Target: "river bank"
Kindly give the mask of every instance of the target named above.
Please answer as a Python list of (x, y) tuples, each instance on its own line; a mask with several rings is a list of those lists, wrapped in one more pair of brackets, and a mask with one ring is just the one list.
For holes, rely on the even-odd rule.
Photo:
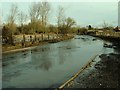
[(47, 88), (56, 88), (58, 87), (70, 78), (77, 72), (78, 72), (80, 68), (81, 68), (88, 63), (90, 59), (92, 59), (95, 55), (100, 53), (103, 48), (103, 41), (94, 37), (90, 36), (82, 35), (80, 36), (75, 36), (75, 38), (52, 44), (42, 45), (44, 46), (38, 46), (35, 48), (31, 50), (27, 50), (23, 52), (18, 52), (5, 54), (4, 53), (2, 62), (3, 68), (3, 84), (2, 82), (3, 88)]
[(99, 55), (97, 60), (95, 60), (89, 68), (88, 68), (75, 79), (71, 84), (64, 88), (110, 88), (115, 89), (115, 90), (120, 88), (120, 80), (119, 75), (120, 77), (120, 70), (119, 72), (120, 66), (120, 43), (118, 42), (112, 42), (112, 47), (110, 48), (114, 48), (114, 52), (112, 53), (103, 53)]
[(54, 39), (50, 40), (46, 40), (39, 42), (33, 42), (35, 43), (30, 42), (26, 42), (26, 45), (23, 47), (21, 43), (16, 43), (14, 46), (10, 45), (3, 45), (2, 48), (2, 53), (5, 53), (14, 52), (28, 50), (34, 48), (37, 46), (45, 45), (46, 44), (50, 43), (54, 43), (66, 40), (70, 39), (74, 37), (73, 35), (68, 35), (70, 36), (64, 36), (61, 38)]

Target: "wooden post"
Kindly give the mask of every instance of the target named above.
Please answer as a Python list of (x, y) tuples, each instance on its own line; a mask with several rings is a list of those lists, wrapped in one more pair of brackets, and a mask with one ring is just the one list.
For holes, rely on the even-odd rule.
[(44, 38), (43, 36), (43, 32), (42, 34), (42, 42)]
[(53, 35), (53, 41), (54, 39), (54, 33)]
[(48, 41), (49, 39), (49, 33), (48, 35)]

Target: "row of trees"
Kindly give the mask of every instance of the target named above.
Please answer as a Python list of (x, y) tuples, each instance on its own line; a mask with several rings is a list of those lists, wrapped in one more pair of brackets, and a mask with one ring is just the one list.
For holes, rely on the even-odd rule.
[[(64, 11), (65, 13), (65, 11), (63, 7), (59, 6), (57, 12), (58, 10), (57, 17), (57, 26), (53, 25), (48, 22), (49, 20), (50, 13), (52, 10), (51, 4), (48, 2), (38, 2), (36, 3), (32, 3), (32, 4), (29, 8), (29, 14), (26, 14), (18, 9), (17, 5), (13, 4), (11, 7), (10, 13), (9, 14), (8, 19), (6, 24), (4, 24), (4, 26), (2, 30), (3, 34), (2, 32), (3, 39), (7, 42), (6, 43), (10, 42), (8, 43), (14, 44), (13, 41), (13, 35), (16, 34), (22, 34), (23, 36), (24, 41), (23, 39), (24, 42), (25, 40), (25, 34), (34, 34), (39, 33), (54, 32), (58, 34), (59, 33), (63, 34), (67, 34), (71, 28), (71, 27), (75, 25), (76, 23), (74, 19), (69, 17), (65, 17)], [(27, 23), (29, 20), (30, 22), (27, 25)], [(17, 24), (19, 21), (19, 25)]]

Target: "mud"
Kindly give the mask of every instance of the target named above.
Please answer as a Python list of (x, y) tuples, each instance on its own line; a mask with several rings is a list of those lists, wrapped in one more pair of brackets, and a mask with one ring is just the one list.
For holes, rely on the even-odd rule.
[(99, 60), (97, 61), (95, 60), (89, 68), (88, 68), (82, 73), (73, 81), (71, 85), (69, 85), (66, 87), (64, 88), (114, 88), (119, 89), (120, 87), (120, 77), (119, 79), (120, 73), (120, 44), (119, 42), (115, 43), (117, 42), (113, 42), (112, 45), (111, 49), (112, 48), (114, 48), (114, 53), (110, 53), (104, 54), (104, 53), (98, 56)]

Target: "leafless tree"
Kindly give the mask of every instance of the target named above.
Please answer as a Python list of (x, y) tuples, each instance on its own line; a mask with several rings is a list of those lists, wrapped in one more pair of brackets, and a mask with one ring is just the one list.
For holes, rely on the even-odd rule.
[(113, 29), (113, 26), (108, 23), (105, 21), (104, 21), (102, 25), (103, 29), (108, 30)]
[(30, 8), (30, 16), (31, 22), (35, 22), (40, 20), (42, 22), (42, 26), (44, 26), (45, 27), (47, 23), (50, 10), (51, 10), (51, 7), (49, 2), (40, 2), (38, 3), (33, 3), (33, 4)]
[(67, 19), (65, 16), (65, 11), (63, 7), (61, 6), (59, 6), (58, 9), (57, 21), (58, 29), (61, 33), (67, 33), (67, 32), (71, 27), (72, 26), (76, 23), (74, 19), (69, 17)]
[(35, 35), (35, 39), (36, 41), (36, 37), (35, 33), (36, 29), (36, 25), (35, 25), (40, 18), (40, 7), (38, 3), (32, 3), (32, 4), (29, 9), (29, 14), (32, 26), (32, 28), (31, 28), (33, 32), (33, 34)]
[(13, 24), (17, 18), (18, 16), (18, 11), (19, 13), (17, 5), (13, 4), (12, 4), (10, 12), (10, 15), (8, 17), (8, 23), (9, 23)]
[(11, 39), (11, 44), (13, 44), (13, 34), (14, 30), (13, 29), (13, 25), (17, 19), (18, 15), (18, 11), (19, 13), (17, 5), (13, 4), (12, 4), (9, 16), (8, 15), (8, 20), (9, 28), (11, 31), (11, 37), (10, 41)]
[(3, 16), (3, 12), (1, 8), (0, 9), (0, 25), (2, 25), (3, 21), (2, 23)]
[[(36, 29), (36, 26), (35, 23), (38, 23), (38, 21), (41, 21), (42, 22), (42, 27), (41, 28), (44, 29), (45, 32), (45, 29), (46, 29), (47, 21), (48, 21), (48, 16), (49, 16), (49, 13), (51, 9), (50, 4), (49, 2), (39, 2), (39, 3), (33, 3), (33, 5), (30, 7), (30, 19), (31, 19), (31, 22), (33, 24), (33, 31), (34, 31), (34, 34), (36, 30), (35, 30)], [(43, 30), (42, 31), (43, 31)], [(42, 35), (43, 36), (43, 35)], [(36, 37), (36, 36), (35, 36)], [(36, 39), (35, 40), (36, 40)]]
[(102, 26), (104, 29), (108, 27), (108, 23), (107, 23), (104, 21), (102, 25)]
[(18, 18), (20, 23), (21, 29), (23, 36), (23, 40), (22, 45), (25, 46), (25, 31), (23, 29), (24, 24), (27, 20), (27, 15), (23, 12), (22, 11), (19, 13), (19, 17)]
[(39, 20), (40, 15), (40, 11), (39, 4), (37, 3), (32, 3), (32, 4), (29, 9), (29, 13), (31, 22), (37, 22), (35, 21)]
[(76, 24), (75, 20), (72, 18), (68, 17), (65, 21), (66, 25), (68, 29), (72, 26)]
[(43, 2), (45, 1), (38, 3), (38, 7), (41, 21), (42, 21), (43, 26), (46, 26), (48, 19), (49, 14), (51, 9), (51, 6), (49, 2)]
[(64, 24), (65, 20), (65, 11), (63, 7), (61, 6), (59, 6), (57, 12), (58, 10), (57, 17), (57, 27), (58, 25), (57, 33), (57, 35), (60, 30), (61, 32), (61, 29)]
[(64, 8), (61, 6), (59, 6), (58, 9), (57, 21), (58, 27), (58, 31), (59, 29), (59, 27), (64, 23), (65, 19), (64, 12)]
[(23, 12), (22, 11), (19, 13), (19, 17), (18, 18), (21, 26), (23, 26), (23, 25), (27, 20), (27, 15)]

